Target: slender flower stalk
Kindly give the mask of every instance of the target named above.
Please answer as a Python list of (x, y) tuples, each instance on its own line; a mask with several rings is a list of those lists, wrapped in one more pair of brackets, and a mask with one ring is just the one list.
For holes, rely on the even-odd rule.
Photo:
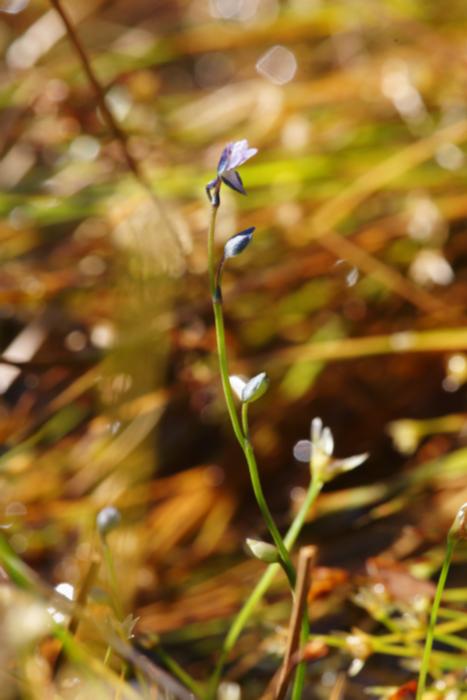
[(229, 145), (222, 154), (218, 168), (218, 177), (206, 187), (211, 204), (211, 212), (208, 236), (208, 259), (209, 281), (214, 314), (217, 348), (222, 386), (233, 431), (245, 455), (256, 500), (272, 538), (278, 550), (281, 563), (293, 590), (295, 583), (295, 572), (287, 550), (267, 504), (262, 488), (253, 448), (246, 431), (242, 427), (237, 411), (229, 376), (220, 280), (224, 259), (235, 256), (245, 248), (251, 238), (254, 229), (247, 229), (228, 241), (217, 276), (214, 255), (215, 233), (217, 214), (220, 203), (220, 189), (222, 181), (232, 186), (232, 178), (227, 182), (226, 177), (236, 172), (235, 168), (256, 153), (256, 149), (249, 149), (246, 140)]
[(196, 698), (203, 698), (203, 691), (199, 683), (191, 677), (175, 659), (163, 650), (161, 646), (158, 646), (155, 651), (168, 670), (176, 677), (193, 693)]
[(122, 623), (124, 618), (123, 610), (120, 598), (113, 555), (107, 540), (108, 534), (120, 525), (121, 519), (120, 512), (112, 506), (108, 506), (99, 512), (96, 519), (97, 530), (100, 538), (103, 553), (104, 561), (109, 581), (111, 598), (113, 607), (119, 622)]
[(444, 560), (437, 586), (430, 616), (422, 661), (419, 676), (417, 688), (416, 700), (422, 700), (425, 690), (434, 638), (437, 618), (443, 592), (446, 582), (452, 558), (455, 548), (459, 541), (467, 539), (467, 502), (459, 510), (452, 526), (448, 534)]
[(234, 433), (239, 443), (243, 448), (243, 436), (235, 406), (235, 402), (230, 385), (226, 350), (225, 333), (221, 301), (218, 298), (218, 291), (216, 283), (214, 255), (214, 237), (218, 206), (213, 204), (211, 210), (211, 216), (208, 237), (208, 264), (210, 288), (214, 314), (217, 346), (220, 369), (221, 381), (229, 415)]
[[(285, 570), (293, 595), (295, 588), (296, 575), (289, 553), (299, 534), (311, 505), (321, 490), (324, 483), (344, 472), (357, 467), (367, 458), (366, 453), (341, 460), (333, 459), (334, 440), (330, 428), (324, 427), (320, 418), (312, 422), (310, 439), (297, 444), (294, 453), (299, 460), (310, 462), (310, 486), (303, 504), (284, 539), (277, 528), (264, 496), (249, 429), (248, 416), (249, 403), (261, 397), (267, 389), (268, 381), (266, 373), (262, 372), (247, 381), (237, 376), (229, 376), (223, 312), (221, 283), (224, 266), (227, 260), (240, 254), (250, 244), (255, 227), (248, 228), (231, 237), (226, 243), (219, 264), (215, 266), (215, 233), (217, 213), (220, 203), (220, 191), (223, 183), (240, 193), (247, 194), (236, 168), (257, 153), (256, 149), (249, 148), (247, 140), (242, 140), (228, 145), (224, 150), (219, 161), (216, 178), (206, 185), (206, 189), (211, 205), (211, 212), (208, 236), (208, 261), (210, 292), (213, 306), (217, 348), (222, 386), (232, 427), (247, 462), (252, 486), (258, 505), (275, 546), (253, 541), (252, 554), (260, 558), (265, 557), (274, 562), (277, 556), (278, 562), (270, 565), (234, 620), (225, 640), (218, 662), (211, 678), (205, 700), (214, 700), (218, 684), (228, 655), (255, 608), (272, 581), (280, 566)], [(302, 661), (297, 665), (292, 690), (292, 700), (301, 700), (305, 680), (306, 664)], [(304, 645), (309, 637), (308, 611), (305, 605), (301, 622), (300, 645)], [(240, 417), (237, 411), (234, 393), (241, 402)]]
[[(212, 296), (215, 324), (217, 346), (222, 386), (233, 430), (244, 453), (248, 467), (254, 494), (266, 525), (278, 550), (282, 565), (292, 588), (295, 583), (295, 572), (283, 540), (273, 518), (266, 501), (260, 480), (259, 473), (253, 448), (247, 433), (245, 434), (240, 423), (235, 405), (235, 401), (229, 378), (228, 364), (226, 346), (224, 321), (221, 300), (214, 283), (214, 292)], [(244, 407), (249, 405), (244, 403)]]

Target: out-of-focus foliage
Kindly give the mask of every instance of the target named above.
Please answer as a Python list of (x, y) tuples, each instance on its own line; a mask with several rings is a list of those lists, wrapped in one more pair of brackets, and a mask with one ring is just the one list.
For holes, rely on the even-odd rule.
[[(200, 679), (207, 678), (229, 619), (248, 593), (264, 565), (244, 558), (241, 544), (246, 535), (264, 536), (241, 458), (228, 431), (217, 372), (207, 280), (206, 236), (208, 207), (204, 191), (226, 142), (245, 137), (260, 153), (241, 168), (247, 199), (225, 191), (219, 217), (219, 249), (236, 232), (256, 225), (254, 240), (224, 274), (225, 305), (232, 373), (252, 376), (265, 369), (272, 380), (267, 399), (252, 406), (252, 433), (271, 507), (283, 529), (301, 500), (308, 473), (293, 461), (292, 447), (319, 414), (336, 434), (338, 455), (370, 451), (368, 465), (336, 482), (320, 499), (302, 540), (319, 545), (323, 595), (309, 595), (317, 633), (360, 626), (370, 635), (391, 618), (414, 626), (427, 610), (411, 608), (413, 597), (433, 594), (427, 579), (441, 563), (439, 544), (459, 505), (467, 499), (465, 447), (467, 196), (466, 6), (462, 0), (159, 0), (85, 0), (63, 3), (105, 92), (107, 104), (127, 139), (128, 150), (152, 188), (152, 195), (129, 170), (121, 144), (111, 131), (59, 16), (45, 0), (0, 0), (0, 260), (0, 435), (0, 527), (12, 550), (52, 586), (66, 583), (81, 591), (94, 555), (104, 558), (89, 591), (88, 606), (107, 637), (83, 620), (79, 627), (80, 653), (62, 637), (76, 667), (94, 671), (92, 677), (78, 674), (82, 694), (130, 692), (103, 662), (110, 633), (128, 639), (136, 616), (135, 638), (153, 649), (157, 634), (184, 667)], [(50, 617), (43, 601), (7, 582), (2, 584), (1, 665), (12, 672), (4, 696), (44, 697), (53, 687)], [(276, 665), (289, 608), (279, 580), (274, 594), (240, 644), (229, 672), (248, 698), (257, 698)], [(414, 661), (380, 663), (368, 648), (366, 670), (345, 684), (348, 697), (363, 697), (363, 687), (399, 685), (414, 674)], [(327, 697), (338, 675), (362, 649), (337, 640), (346, 652), (310, 662), (312, 682), (307, 698)], [(463, 688), (458, 666), (466, 661), (463, 649), (439, 661), (439, 679), (445, 689)], [(109, 504), (120, 508), (123, 523), (103, 543), (95, 532), (96, 513)], [(62, 659), (56, 675), (70, 686), (75, 675)], [(465, 581), (455, 567), (460, 600), (465, 599)], [(364, 564), (377, 554), (385, 561), (377, 567)], [(358, 586), (357, 607), (349, 602)], [(12, 622), (27, 619), (23, 631)]]

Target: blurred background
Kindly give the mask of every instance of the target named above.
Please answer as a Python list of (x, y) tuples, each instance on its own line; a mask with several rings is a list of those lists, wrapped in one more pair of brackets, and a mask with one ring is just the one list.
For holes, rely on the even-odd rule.
[[(183, 666), (201, 678), (209, 672), (227, 624), (262, 571), (262, 565), (246, 558), (241, 546), (246, 536), (266, 537), (249, 485), (246, 466), (230, 429), (219, 382), (207, 278), (206, 238), (209, 209), (204, 190), (226, 142), (246, 138), (260, 152), (241, 169), (248, 197), (224, 191), (217, 234), (219, 245), (237, 231), (255, 224), (254, 243), (225, 271), (224, 302), (232, 373), (250, 375), (265, 369), (272, 379), (268, 395), (252, 407), (252, 432), (267, 498), (281, 528), (286, 529), (310, 479), (307, 468), (293, 460), (293, 445), (309, 435), (310, 419), (319, 415), (335, 434), (337, 456), (370, 451), (368, 463), (330, 484), (311, 515), (301, 541), (318, 544), (322, 585), (314, 609), (317, 631), (371, 624), (368, 609), (351, 601), (353, 587), (383, 580), (395, 601), (414, 571), (428, 579), (441, 561), (443, 538), (459, 506), (467, 499), (466, 395), (467, 205), (467, 9), (463, 0), (155, 0), (87, 0), (63, 3), (103, 91), (114, 129), (53, 4), (40, 0), (0, 0), (1, 98), (0, 131), (0, 435), (0, 526), (12, 549), (51, 585), (79, 586), (96, 546), (95, 516), (107, 504), (120, 508), (123, 522), (111, 540), (123, 609), (137, 617), (136, 638), (159, 635)], [(242, 685), (245, 698), (256, 698), (277, 662), (272, 649), (276, 625), (287, 620), (287, 594), (281, 581), (230, 666), (230, 676)], [(348, 683), (346, 697), (363, 697), (363, 686), (403, 683), (409, 672), (398, 663), (375, 661)], [(307, 697), (327, 697), (339, 670), (348, 668), (349, 658), (333, 655), (313, 668), (319, 681)], [(465, 585), (459, 565), (457, 586)]]

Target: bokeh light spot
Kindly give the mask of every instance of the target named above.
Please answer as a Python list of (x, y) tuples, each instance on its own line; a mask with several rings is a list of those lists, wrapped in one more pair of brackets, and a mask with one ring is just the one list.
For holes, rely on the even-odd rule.
[(297, 61), (294, 53), (285, 47), (280, 45), (276, 45), (263, 54), (257, 62), (256, 67), (257, 72), (272, 82), (277, 85), (284, 85), (291, 81), (295, 76), (297, 69)]

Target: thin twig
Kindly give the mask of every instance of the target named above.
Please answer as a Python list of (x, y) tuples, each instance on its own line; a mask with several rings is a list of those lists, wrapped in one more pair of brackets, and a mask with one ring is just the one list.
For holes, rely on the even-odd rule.
[(50, 0), (51, 4), (60, 16), (65, 26), (68, 37), (80, 59), (84, 71), (89, 81), (93, 88), (103, 117), (114, 136), (119, 142), (128, 167), (139, 181), (143, 180), (144, 187), (148, 187), (143, 174), (141, 171), (138, 164), (131, 154), (128, 148), (127, 136), (122, 130), (116, 121), (109, 107), (105, 98), (104, 90), (96, 76), (90, 62), (85, 49), (70, 18), (62, 6), (60, 0)]
[(155, 193), (150, 182), (143, 171), (139, 163), (132, 155), (128, 145), (128, 136), (120, 127), (107, 103), (104, 89), (95, 73), (83, 44), (70, 18), (59, 0), (50, 0), (51, 4), (63, 21), (70, 42), (73, 46), (80, 60), (84, 72), (95, 93), (102, 116), (111, 132), (120, 145), (127, 167), (139, 183), (147, 192), (157, 207), (162, 220), (177, 241), (178, 235), (170, 219), (162, 202)]
[(312, 546), (300, 548), (297, 571), (297, 579), (293, 605), (289, 627), (288, 637), (286, 650), (281, 667), (272, 680), (261, 700), (283, 700), (286, 694), (292, 672), (300, 658), (299, 646), (301, 625), (306, 607), (312, 565), (316, 556), (316, 547)]
[(297, 574), (297, 580), (294, 601), (289, 629), (289, 637), (276, 692), (276, 700), (282, 700), (286, 693), (288, 684), (287, 673), (288, 669), (291, 664), (291, 660), (298, 650), (300, 639), (300, 634), (302, 619), (306, 613), (307, 597), (310, 582), (311, 568), (316, 556), (316, 547), (312, 546), (300, 548), (299, 554)]
[(378, 259), (348, 238), (334, 231), (329, 231), (317, 239), (317, 243), (338, 258), (344, 258), (363, 272), (377, 280), (390, 290), (427, 314), (432, 314), (442, 312), (446, 313), (449, 309), (447, 304), (426, 290), (413, 283), (397, 270)]
[(339, 673), (334, 686), (329, 697), (329, 700), (340, 700), (344, 697), (344, 693), (346, 682), (346, 673)]

